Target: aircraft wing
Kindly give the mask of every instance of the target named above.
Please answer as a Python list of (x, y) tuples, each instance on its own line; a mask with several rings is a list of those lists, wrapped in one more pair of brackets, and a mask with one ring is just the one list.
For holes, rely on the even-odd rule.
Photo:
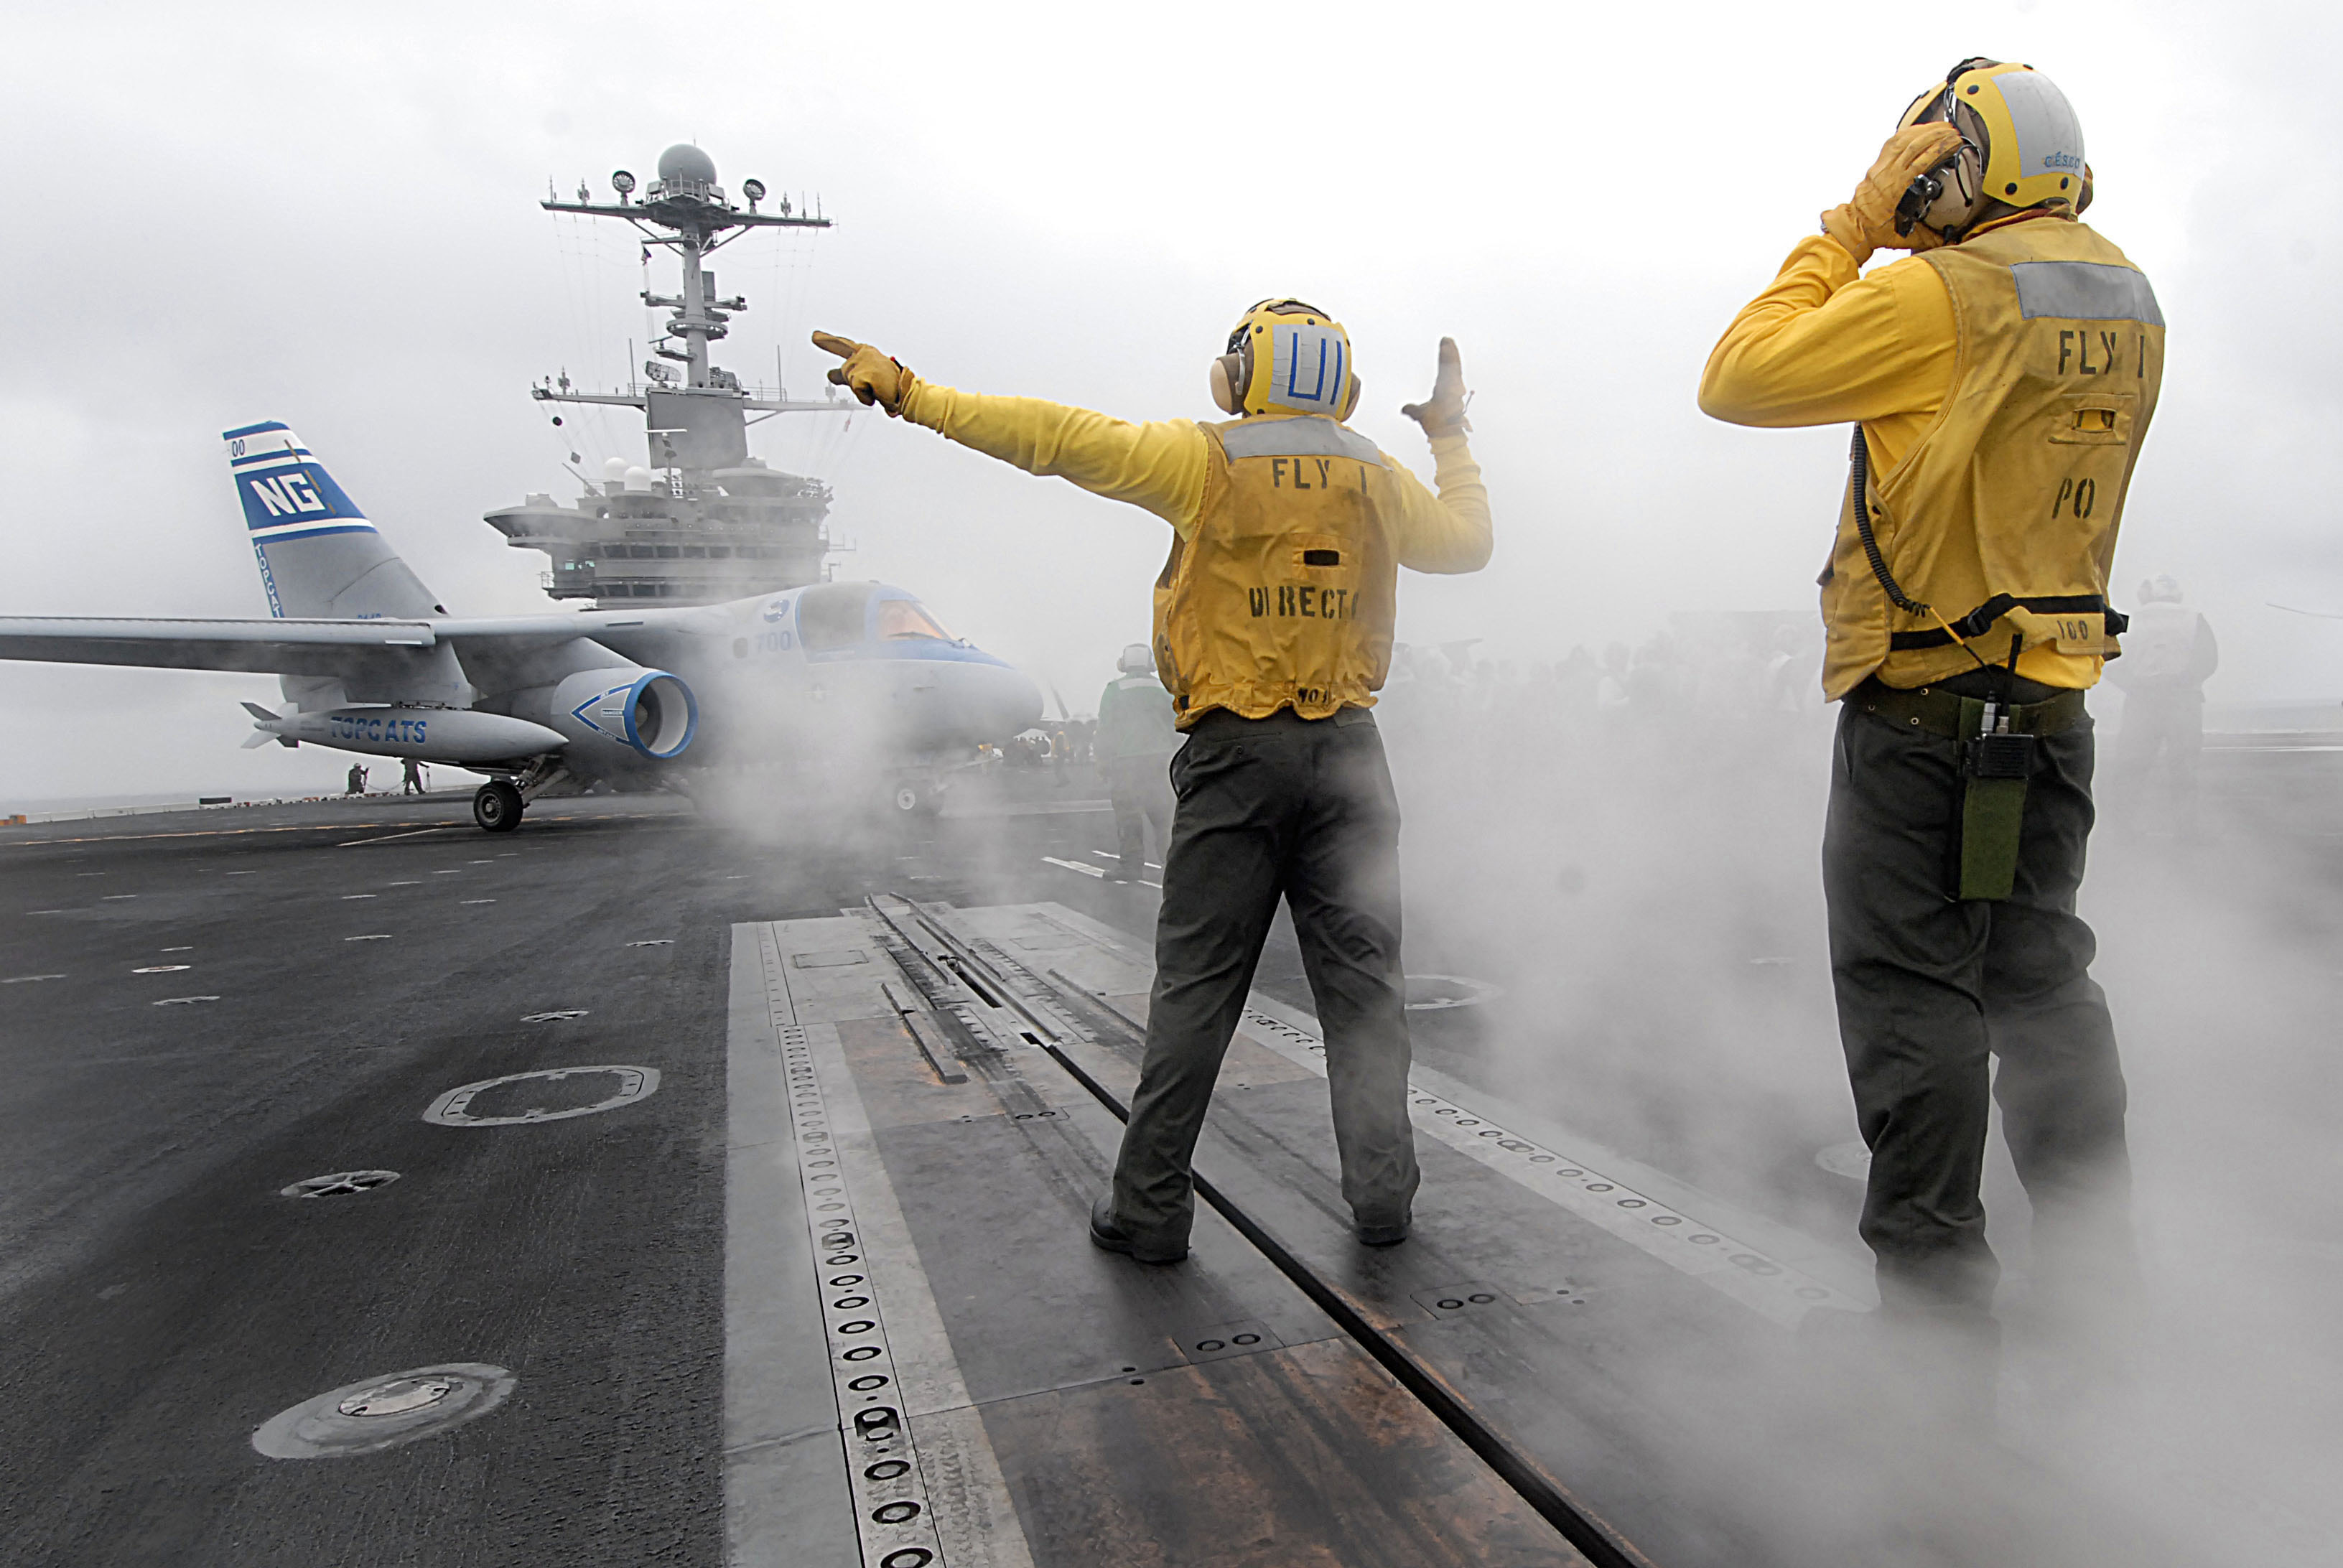
[(544, 645), (574, 639), (589, 631), (568, 616), (496, 620), (433, 622), (384, 619), (168, 619), (118, 618), (0, 618), (0, 659), (218, 670), (330, 677), (350, 673), (373, 659), (395, 658), (448, 639), (461, 647), (476, 641)]

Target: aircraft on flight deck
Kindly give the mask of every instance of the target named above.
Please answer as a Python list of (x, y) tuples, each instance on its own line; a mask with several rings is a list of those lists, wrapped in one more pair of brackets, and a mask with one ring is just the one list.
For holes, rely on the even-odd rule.
[(850, 759), (896, 775), (895, 804), (910, 810), (930, 796), (937, 769), (980, 742), (1000, 742), (1040, 721), (1041, 696), (1030, 678), (942, 628), (910, 593), (876, 582), (828, 582), (700, 607), (470, 618), (449, 616), (287, 425), (267, 421), (224, 434), (271, 618), (0, 618), (0, 658), (19, 660), (275, 673), (281, 677), (282, 712), (246, 702), (256, 727), (246, 746), (303, 744), (461, 767), (490, 775), (474, 797), (474, 819), (487, 831), (510, 831), (538, 795), (591, 788), (689, 789), (696, 776), (720, 765)]

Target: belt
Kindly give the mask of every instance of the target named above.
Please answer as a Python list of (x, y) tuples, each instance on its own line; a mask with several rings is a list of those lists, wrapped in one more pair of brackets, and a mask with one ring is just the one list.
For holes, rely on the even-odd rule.
[[(1887, 686), (1875, 676), (1865, 680), (1843, 700), (1902, 729), (1915, 729), (1949, 739), (1965, 740), (1975, 735), (1982, 701), (1936, 688), (1899, 689)], [(2083, 689), (2072, 688), (2041, 702), (2006, 707), (2011, 731), (2039, 736), (2054, 735), (2075, 726), (2087, 717)]]
[(2119, 636), (2128, 628), (2128, 618), (2108, 607), (2103, 595), (2038, 596), (2029, 597), (1997, 594), (1978, 607), (1948, 623), (1952, 630), (1938, 628), (1891, 633), (1890, 645), (1893, 651), (1923, 650), (1954, 644), (1956, 632), (1961, 639), (1976, 639), (2013, 608), (2022, 608), (2043, 614), (2103, 614), (2106, 632)]
[(1376, 727), (1372, 709), (1346, 705), (1333, 715), (1322, 719), (1304, 719), (1287, 706), (1262, 719), (1250, 719), (1222, 706), (1207, 709), (1189, 724), (1187, 733), (1196, 736), (1257, 734), (1268, 732), (1308, 733), (1325, 726), (1347, 728), (1362, 725)]

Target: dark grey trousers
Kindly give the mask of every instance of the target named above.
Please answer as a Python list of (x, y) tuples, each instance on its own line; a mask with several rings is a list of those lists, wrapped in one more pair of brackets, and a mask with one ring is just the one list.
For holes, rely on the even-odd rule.
[(1151, 828), (1159, 853), (1168, 852), (1174, 810), (1173, 794), (1167, 777), (1172, 755), (1117, 759), (1100, 764), (1108, 783), (1118, 837), (1119, 859), (1118, 876), (1136, 881), (1144, 878), (1148, 833)]
[(1289, 712), (1252, 721), (1219, 709), (1201, 719), (1170, 769), (1178, 805), (1165, 864), (1146, 1053), (1114, 1172), (1114, 1221), (1132, 1236), (1171, 1250), (1186, 1241), (1194, 1211), (1191, 1162), (1217, 1074), (1242, 1011), (1280, 897), (1290, 906), (1324, 1038), (1343, 1195), (1360, 1224), (1404, 1224), (1420, 1179), (1406, 1103), (1410, 1052), (1402, 970), (1397, 804), (1378, 732), (1368, 709), (1353, 709), (1327, 720), (1302, 720)]
[(2111, 790), (2109, 803), (2118, 823), (2145, 827), (2150, 812), (2159, 805), (2167, 809), (2171, 828), (2187, 833), (2196, 827), (2199, 763), (2203, 748), (2203, 701), (2201, 693), (2192, 689), (2177, 694), (2140, 690), (2127, 694), (2113, 758), (2121, 796)]
[(1883, 1304), (1889, 1309), (1981, 1313), (1990, 1309), (2000, 1269), (1986, 1241), (1979, 1186), (1988, 1129), (1988, 1091), (2002, 1106), (2004, 1134), (2035, 1210), (2035, 1282), (2051, 1300), (2128, 1293), (2137, 1272), (2128, 1213), (2129, 1174), (2124, 1129), (2126, 1090), (2105, 995), (2088, 975), (2096, 938), (2075, 910), (2092, 819), (2093, 737), (2089, 721), (2041, 740), (2028, 789), (2014, 897), (1996, 902), (1951, 900), (1947, 869), (1958, 802), (1957, 744), (1844, 706), (1837, 729), (1823, 859), (1839, 1026), (1862, 1133), (1873, 1154), (1860, 1233), (1875, 1251)]

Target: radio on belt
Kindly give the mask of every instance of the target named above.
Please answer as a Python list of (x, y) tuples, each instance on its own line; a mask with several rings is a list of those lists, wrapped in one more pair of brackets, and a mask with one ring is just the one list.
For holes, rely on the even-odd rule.
[(2031, 775), (2036, 738), (2030, 734), (2010, 732), (2007, 712), (1989, 699), (1986, 704), (1980, 733), (1966, 742), (1964, 773), (1968, 778), (1985, 779), (2026, 779)]

